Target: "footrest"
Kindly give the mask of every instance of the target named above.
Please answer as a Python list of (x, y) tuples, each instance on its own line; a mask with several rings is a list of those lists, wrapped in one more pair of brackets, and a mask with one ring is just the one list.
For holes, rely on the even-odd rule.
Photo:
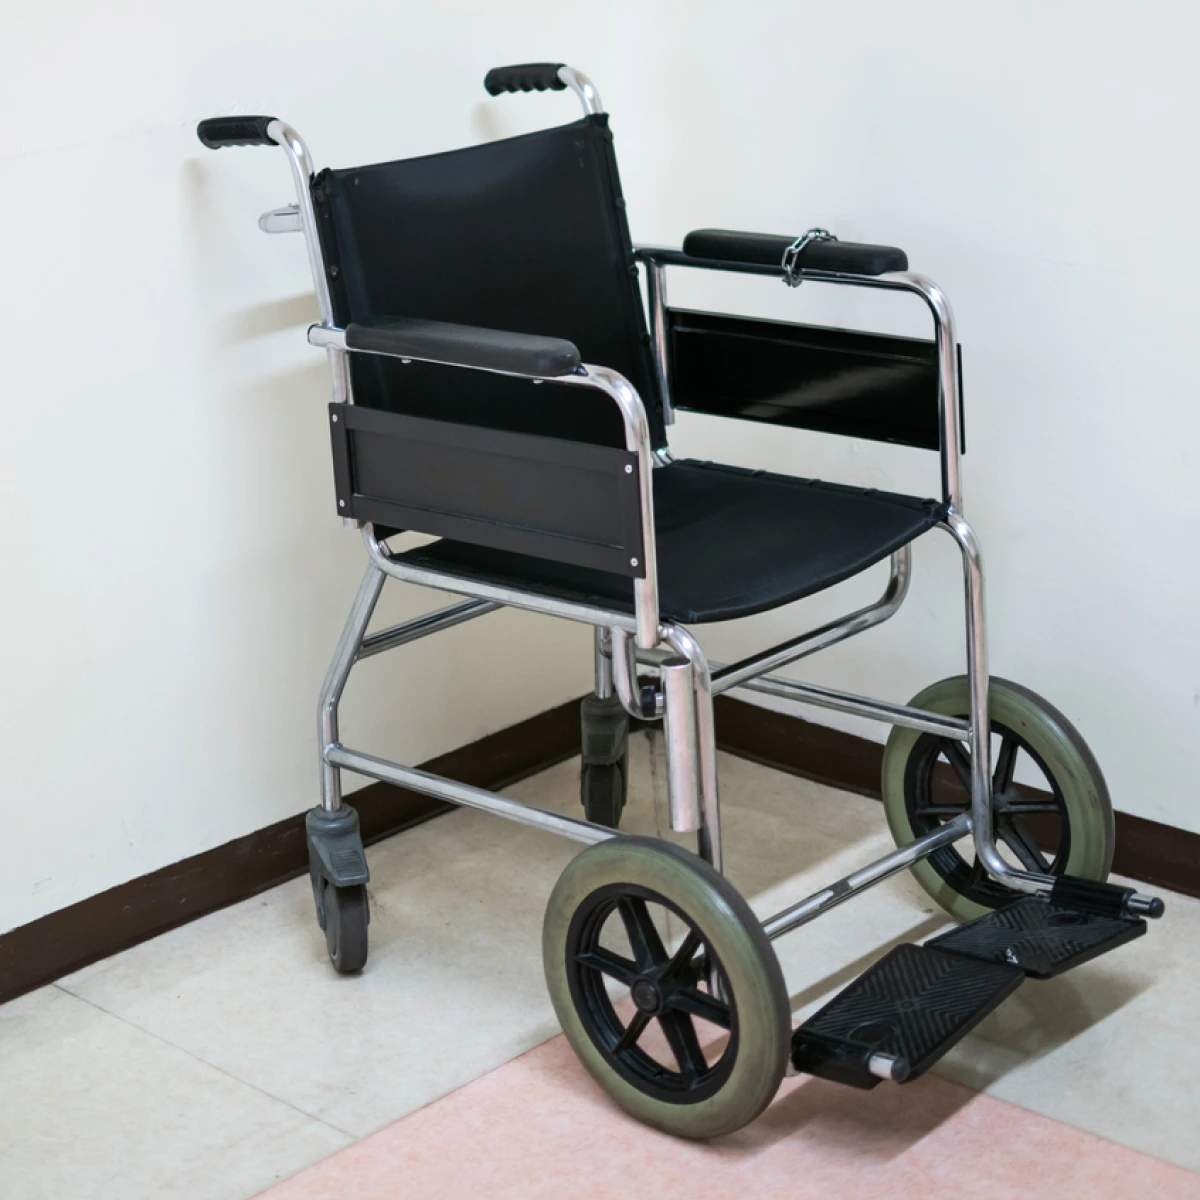
[(792, 1040), (792, 1061), (798, 1070), (867, 1090), (886, 1078), (901, 1082), (921, 1075), (1023, 982), (1026, 974), (1020, 967), (906, 943), (892, 950), (795, 1031)]
[(926, 946), (983, 962), (1016, 966), (1029, 976), (1041, 979), (1050, 978), (1134, 939), (1146, 932), (1146, 921), (1136, 918), (1098, 915), (1063, 906), (1040, 896), (1028, 896), (931, 940)]

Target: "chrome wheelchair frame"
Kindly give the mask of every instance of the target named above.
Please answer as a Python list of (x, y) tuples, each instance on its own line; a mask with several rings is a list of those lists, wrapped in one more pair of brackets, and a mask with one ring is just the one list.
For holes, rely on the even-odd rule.
[[(421, 313), (463, 311), (462, 297), (389, 290), (419, 247), (389, 238), (400, 203), (394, 182), (413, 160), (315, 176), (307, 147), (295, 129), (273, 117), (211, 118), (197, 129), (205, 146), (279, 144), (288, 156), (298, 201), (259, 218), (264, 232), (304, 234), (320, 316), (307, 341), (326, 351), (332, 378), (331, 432), (338, 509), (363, 538), (368, 563), (322, 687), (317, 718), (322, 802), (305, 817), (314, 897), (334, 967), (357, 972), (367, 960), (367, 866), (355, 811), (342, 800), (344, 770), (588, 844), (563, 870), (548, 905), (542, 935), (547, 984), (563, 1029), (587, 1070), (630, 1113), (671, 1133), (704, 1138), (738, 1129), (768, 1105), (786, 1066), (862, 1088), (918, 1077), (1026, 978), (1048, 978), (1141, 935), (1163, 901), (1105, 881), (1113, 859), (1113, 808), (1097, 762), (1067, 718), (1024, 687), (989, 678), (982, 547), (962, 511), (960, 370), (954, 316), (941, 288), (914, 272), (896, 248), (843, 244), (816, 228), (796, 239), (698, 230), (679, 249), (629, 244), (606, 120), (595, 86), (577, 69), (546, 63), (496, 68), (484, 79), (488, 92), (572, 89), (583, 106), (583, 122), (546, 131), (562, 149), (572, 172), (595, 144), (609, 175), (588, 176), (590, 191), (546, 191), (561, 212), (586, 212), (596, 196), (606, 205), (599, 224), (565, 227), (556, 252), (606, 243), (605, 272), (579, 275), (587, 318), (611, 331), (640, 303), (632, 277), (643, 269), (648, 326), (634, 321), (638, 350), (622, 367), (646, 389), (657, 388), (665, 425), (673, 422), (672, 379), (690, 407), (728, 415), (726, 394), (687, 384), (687, 340), (728, 318), (667, 309), (666, 268), (719, 270), (919, 295), (932, 315), (935, 340), (916, 351), (870, 335), (871, 352), (908, 363), (937, 393), (938, 421), (895, 439), (939, 450), (941, 503), (887, 495), (884, 503), (928, 505), (921, 518), (852, 563), (766, 603), (771, 608), (849, 577), (891, 552), (887, 585), (878, 601), (731, 664), (709, 660), (689, 628), (663, 611), (697, 621), (760, 609), (660, 603), (653, 472), (661, 469), (667, 585), (679, 582), (699, 543), (678, 543), (668, 498), (685, 471), (725, 468), (673, 462), (658, 421), (626, 374), (585, 361), (572, 341), (396, 315), (410, 305)], [(583, 800), (587, 821), (555, 813), (343, 745), (338, 708), (354, 664), (508, 606), (593, 627), (595, 700), (583, 701)], [(713, 698), (735, 688), (883, 722), (895, 728), (884, 754), (884, 810), (898, 848), (761, 921), (724, 877)], [(938, 525), (956, 541), (963, 565), (967, 676), (939, 682), (904, 705), (782, 677), (778, 670), (890, 620), (908, 596), (915, 536)], [(771, 941), (909, 867), (939, 905), (969, 922), (920, 946), (899, 944), (797, 1029)], [(400, 378), (373, 394), (373, 374), (355, 372), (365, 404), (352, 408), (351, 352), (592, 391), (619, 411), (625, 450), (582, 434), (547, 437), (561, 410), (518, 404), (521, 420), (508, 429), (492, 407), (477, 424), (444, 407), (471, 389), (435, 390), (432, 418), (410, 396), (401, 412), (390, 411)], [(698, 857), (668, 842), (622, 833), (627, 718), (663, 720), (669, 816), (674, 832), (696, 835)], [(425, 274), (438, 280), (443, 258), (476, 254), (459, 244), (465, 230), (504, 234), (521, 226), (530, 180), (548, 178), (481, 147), (463, 153), (499, 162), (508, 189), (499, 206), (473, 175), (468, 193), (477, 215), (456, 215)], [(723, 349), (705, 366), (740, 394), (768, 345), (864, 336), (783, 323), (783, 335), (741, 322), (751, 358)], [(382, 291), (352, 306), (335, 258), (346, 177), (368, 218), (369, 262), (349, 260)], [(371, 634), (366, 631), (388, 578), (462, 596), (453, 604)], [(524, 555), (601, 572), (587, 584), (514, 585)], [(451, 559), (395, 552), (375, 522), (442, 535)], [(1023, 746), (1050, 781), (1053, 795), (1031, 801), (1014, 782), (1013, 762)], [(896, 431), (855, 410), (840, 426), (806, 415), (811, 428), (889, 439)], [(1062, 824), (1052, 862), (1039, 833), (1018, 828), (1018, 813), (1054, 812)], [(964, 790), (952, 804), (932, 800), (939, 754), (947, 757)], [(688, 930), (669, 953), (646, 905), (673, 911)], [(693, 1026), (696, 1018), (729, 1032), (719, 1058), (710, 1063)], [(639, 1038), (657, 1020), (679, 1072), (653, 1058)], [(460, 542), (508, 553), (494, 574), (474, 569)], [(408, 190), (440, 201), (460, 176), (424, 176)], [(619, 911), (631, 957), (601, 945), (603, 926)], [(598, 322), (593, 313), (616, 265), (625, 292)], [(833, 489), (841, 486), (772, 476), (751, 485)], [(533, 235), (506, 248), (552, 255), (536, 222)], [(780, 540), (755, 546), (741, 569), (752, 572)], [(545, 523), (547, 497), (579, 523)], [(614, 1009), (612, 984), (628, 988), (629, 1018)], [(613, 578), (630, 583), (633, 611), (616, 609), (630, 593), (605, 589)], [(828, 536), (855, 542), (828, 507)], [(710, 514), (746, 511), (706, 493)], [(902, 392), (926, 414), (933, 391)], [(1002, 743), (993, 776), (991, 707)], [(523, 327), (555, 324), (555, 313), (538, 310)], [(974, 846), (974, 868), (950, 849), (962, 841)], [(784, 541), (799, 510), (780, 508)], [(581, 473), (592, 482), (575, 492), (561, 482)], [(388, 189), (371, 190), (382, 169)], [(788, 381), (805, 374), (785, 362)]]
[[(342, 809), (341, 771), (351, 772), (591, 844), (625, 836), (618, 830), (544, 810), (347, 747), (339, 739), (338, 708), (354, 663), (508, 606), (590, 625), (595, 629), (595, 691), (602, 698), (615, 694), (632, 717), (647, 716), (636, 683), (639, 665), (659, 677), (653, 715), (663, 718), (671, 829), (697, 834), (700, 855), (719, 871), (722, 858), (713, 697), (737, 688), (967, 742), (972, 764), (970, 811), (805, 898), (763, 922), (768, 937), (777, 938), (956, 841), (969, 838), (989, 876), (1017, 892), (1050, 894), (1055, 878), (1013, 867), (1001, 855), (994, 831), (983, 556), (978, 536), (963, 514), (959, 429), (960, 385), (954, 317), (945, 292), (924, 276), (907, 272), (870, 276), (801, 269), (795, 274), (805, 282), (906, 292), (920, 297), (931, 312), (935, 329), (939, 390), (941, 492), (949, 510), (941, 526), (955, 541), (962, 555), (966, 620), (966, 663), (972, 711), (968, 720), (781, 677), (774, 671), (881, 624), (900, 610), (911, 579), (911, 545), (892, 554), (888, 583), (879, 601), (735, 663), (712, 663), (685, 627), (659, 621), (651, 472), (660, 461), (652, 449), (645, 406), (627, 379), (600, 365), (585, 364), (580, 375), (555, 378), (553, 383), (597, 389), (621, 410), (627, 449), (637, 456), (646, 575), (634, 581), (634, 615), (462, 578), (400, 562), (367, 523), (361, 531), (369, 562), (321, 690), (318, 721), (322, 807), (331, 817)], [(294, 128), (276, 119), (266, 132), (287, 154), (297, 192), (297, 204), (265, 213), (258, 222), (265, 233), (300, 232), (304, 235), (321, 319), (308, 332), (309, 343), (328, 352), (335, 404), (352, 402), (344, 331), (336, 326), (310, 192), (313, 164), (306, 144)], [(685, 267), (777, 276), (776, 268), (698, 259), (676, 249), (638, 245), (634, 252), (645, 269), (654, 362), (670, 422), (665, 268)], [(467, 600), (369, 635), (367, 627), (387, 577), (464, 596)], [(603, 112), (596, 89), (582, 72), (563, 67), (562, 78), (580, 98), (585, 113)], [(1137, 893), (1127, 903), (1129, 914), (1146, 914), (1154, 901)]]

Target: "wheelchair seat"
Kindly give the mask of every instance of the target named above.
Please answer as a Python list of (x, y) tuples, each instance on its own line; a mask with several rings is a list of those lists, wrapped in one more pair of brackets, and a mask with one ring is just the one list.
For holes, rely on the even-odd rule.
[[(680, 460), (656, 469), (653, 474), (661, 618), (688, 623), (723, 621), (762, 612), (808, 596), (853, 576), (897, 550), (944, 519), (946, 506), (938, 501), (693, 460)], [(470, 579), (630, 612), (634, 609), (630, 579), (579, 566), (443, 539), (397, 556), (404, 562)]]

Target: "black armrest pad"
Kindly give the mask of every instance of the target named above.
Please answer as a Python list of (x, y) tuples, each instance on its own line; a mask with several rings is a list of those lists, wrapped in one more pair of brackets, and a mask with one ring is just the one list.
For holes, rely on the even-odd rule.
[(345, 330), (346, 345), (349, 349), (431, 362), (539, 377), (553, 377), (576, 373), (581, 364), (580, 352), (572, 343), (565, 340), (413, 318), (389, 318), (348, 325)]
[[(683, 243), (683, 252), (691, 257), (765, 265), (781, 266), (785, 251), (795, 240), (795, 235), (789, 236), (711, 229), (689, 232)], [(797, 265), (802, 269), (873, 275), (908, 270), (908, 258), (902, 250), (892, 247), (836, 241), (813, 241), (806, 246), (799, 256)]]

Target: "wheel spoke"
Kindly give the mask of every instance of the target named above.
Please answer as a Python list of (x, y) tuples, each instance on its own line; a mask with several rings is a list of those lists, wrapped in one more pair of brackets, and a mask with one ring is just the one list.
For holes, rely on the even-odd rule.
[(986, 873), (982, 862), (976, 857), (971, 865), (969, 876), (959, 894), (970, 894), (986, 880)]
[(959, 780), (970, 796), (972, 790), (972, 769), (970, 757), (958, 741), (949, 739), (941, 739), (941, 745), (942, 751)]
[(921, 808), (919, 812), (921, 816), (930, 816), (953, 817), (962, 815), (966, 810), (969, 802), (965, 800), (961, 804), (953, 805), (935, 805)]
[(594, 950), (577, 955), (576, 961), (581, 965), (598, 971), (618, 981), (626, 986), (631, 986), (639, 978), (640, 974), (635, 963), (604, 948), (597, 946)]
[(1007, 815), (997, 824), (997, 837), (1013, 851), (1025, 869), (1035, 873), (1044, 874), (1049, 872), (1049, 866), (1036, 842), (1029, 834), (1023, 824)]
[(675, 976), (683, 966), (691, 962), (696, 952), (702, 944), (702, 936), (696, 929), (689, 929), (688, 933), (663, 970), (660, 977), (660, 982), (665, 982)]
[(633, 1047), (649, 1024), (650, 1015), (637, 1010), (632, 1017), (624, 1032), (614, 1048), (614, 1053), (620, 1053)]
[(996, 765), (993, 777), (993, 793), (998, 793), (1006, 791), (1012, 786), (1019, 747), (1015, 737), (1003, 737), (996, 761)]
[(680, 1072), (685, 1078), (692, 1079), (707, 1071), (708, 1065), (701, 1048), (691, 1018), (685, 1013), (669, 1010), (658, 1016), (660, 1025), (680, 1068)]
[(668, 957), (660, 936), (645, 902), (642, 898), (626, 896), (618, 900), (618, 907), (634, 956), (639, 971), (644, 972), (667, 961)]
[(1061, 814), (1061, 805), (1055, 800), (1038, 800), (1021, 798), (1003, 805), (1001, 811), (1008, 815), (1033, 814), (1040, 813)]
[(694, 988), (678, 989), (668, 997), (666, 1002), (668, 1008), (702, 1019), (725, 1029), (730, 1029), (732, 1024), (731, 1013), (728, 1005)]

